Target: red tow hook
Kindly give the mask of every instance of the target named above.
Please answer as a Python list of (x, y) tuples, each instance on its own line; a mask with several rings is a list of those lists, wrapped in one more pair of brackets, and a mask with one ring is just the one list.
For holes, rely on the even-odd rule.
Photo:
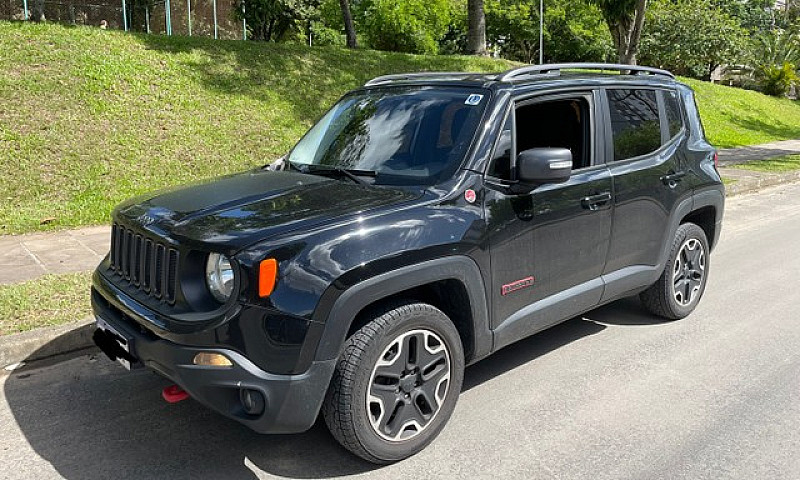
[(177, 403), (186, 399), (189, 398), (189, 393), (187, 392), (177, 385), (171, 385), (164, 388), (162, 392), (162, 396), (166, 402), (172, 404)]

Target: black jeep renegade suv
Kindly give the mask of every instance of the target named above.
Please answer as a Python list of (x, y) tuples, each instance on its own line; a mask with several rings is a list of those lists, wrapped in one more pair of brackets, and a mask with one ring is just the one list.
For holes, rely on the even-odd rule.
[(352, 452), (375, 463), (393, 462), (418, 452), (437, 436), (454, 410), (466, 367), (511, 343), (615, 299), (637, 294), (652, 313), (672, 320), (687, 316), (699, 302), (708, 278), (710, 252), (720, 235), (724, 190), (715, 165), (715, 151), (705, 139), (692, 91), (661, 69), (604, 64), (568, 64), (524, 67), (501, 74), (435, 73), (381, 76), (341, 98), (285, 157), (267, 167), (131, 199), (114, 210), (111, 252), (93, 275), (92, 303), (97, 319), (96, 343), (130, 369), (143, 365), (168, 378), (201, 403), (262, 433), (288, 433), (308, 430), (321, 412), (334, 437)]

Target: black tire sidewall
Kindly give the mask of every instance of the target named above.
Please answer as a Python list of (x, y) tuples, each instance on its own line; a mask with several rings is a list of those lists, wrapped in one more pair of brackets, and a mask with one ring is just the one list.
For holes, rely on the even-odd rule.
[[(401, 314), (392, 320), (387, 328), (380, 331), (365, 349), (364, 361), (354, 380), (352, 393), (353, 419), (356, 437), (366, 451), (379, 460), (389, 462), (400, 460), (420, 451), (437, 437), (454, 410), (463, 382), (464, 360), (463, 350), (458, 332), (445, 314), (430, 305), (411, 304), (413, 314), (401, 307)], [(428, 329), (439, 335), (445, 343), (450, 356), (451, 372), (450, 384), (444, 401), (434, 419), (421, 433), (406, 441), (391, 442), (380, 437), (374, 430), (369, 420), (366, 403), (366, 397), (373, 368), (386, 347), (396, 338), (404, 333), (418, 329)], [(422, 306), (422, 310), (416, 311), (418, 306)]]

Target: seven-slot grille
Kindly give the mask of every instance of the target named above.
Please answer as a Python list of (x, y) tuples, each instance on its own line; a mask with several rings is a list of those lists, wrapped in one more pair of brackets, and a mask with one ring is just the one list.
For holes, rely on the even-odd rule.
[(175, 302), (178, 278), (177, 277), (179, 254), (177, 250), (157, 241), (137, 233), (118, 224), (113, 224), (111, 241), (110, 258), (111, 269), (123, 279), (140, 290), (156, 298), (171, 304)]

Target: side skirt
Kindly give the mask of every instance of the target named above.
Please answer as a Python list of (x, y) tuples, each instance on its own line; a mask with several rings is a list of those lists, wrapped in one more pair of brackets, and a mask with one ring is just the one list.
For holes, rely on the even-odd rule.
[(516, 312), (500, 324), (494, 331), (494, 343), (493, 352), (515, 342), (618, 299), (635, 294), (645, 289), (657, 280), (663, 267), (638, 265), (628, 267), (606, 274), (533, 303)]

